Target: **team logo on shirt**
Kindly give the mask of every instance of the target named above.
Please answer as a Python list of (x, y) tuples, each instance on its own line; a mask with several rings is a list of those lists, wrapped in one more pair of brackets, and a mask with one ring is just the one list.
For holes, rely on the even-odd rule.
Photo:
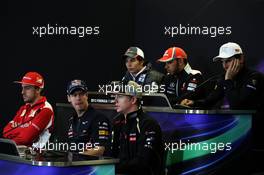
[(256, 86), (257, 82), (257, 80), (253, 79), (252, 81), (252, 85), (255, 86)]
[(153, 148), (153, 142), (155, 141), (155, 137), (156, 133), (155, 131), (147, 131), (145, 132), (146, 138), (145, 142), (144, 147), (151, 149)]
[(71, 123), (69, 130), (68, 131), (68, 137), (72, 137), (73, 135), (73, 128)]
[(214, 90), (216, 90), (218, 86), (216, 85), (215, 84)]
[(98, 134), (102, 136), (103, 135), (109, 135), (109, 132), (106, 130), (98, 130)]
[(129, 141), (131, 142), (135, 142), (136, 140), (136, 133), (130, 133), (129, 136)]
[(88, 121), (83, 121), (82, 124), (84, 125), (88, 124)]
[(108, 123), (106, 122), (98, 122), (98, 133), (99, 139), (104, 139), (104, 140), (108, 139), (109, 133), (110, 135), (109, 130)]
[(145, 79), (146, 75), (147, 74), (141, 74), (138, 80), (139, 82), (143, 83)]
[(187, 89), (189, 91), (194, 91), (197, 86), (197, 84), (195, 83), (189, 83)]
[(194, 78), (189, 82), (193, 83), (197, 83), (197, 79), (195, 78)]
[(175, 87), (175, 83), (173, 81), (172, 84), (171, 82), (169, 86), (174, 88)]
[(31, 110), (29, 115), (27, 116), (30, 117), (34, 117), (37, 110)]
[(26, 113), (26, 109), (24, 109), (21, 114), (20, 116), (23, 117)]

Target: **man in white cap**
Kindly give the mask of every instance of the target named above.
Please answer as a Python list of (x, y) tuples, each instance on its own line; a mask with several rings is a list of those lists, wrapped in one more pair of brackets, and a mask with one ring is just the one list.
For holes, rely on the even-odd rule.
[[(243, 52), (241, 48), (237, 43), (230, 42), (221, 46), (219, 51), (219, 55), (213, 58), (213, 61), (222, 61), (222, 63), (225, 73), (218, 81), (216, 85), (214, 90), (204, 99), (194, 101), (186, 99), (182, 101), (182, 105), (196, 106), (206, 108), (215, 107), (220, 108), (222, 107), (232, 109), (241, 109), (245, 110), (248, 109), (257, 111), (252, 118), (252, 146), (253, 148), (251, 152), (249, 152), (249, 157), (243, 158), (241, 159), (245, 160), (246, 169), (242, 169), (243, 173), (246, 173), (248, 168), (250, 172), (255, 171), (259, 173), (259, 169), (263, 169), (259, 162), (259, 161), (263, 156), (264, 145), (262, 140), (263, 126), (264, 102), (263, 104), (264, 94), (264, 76), (259, 72), (250, 69), (246, 67), (245, 60)], [(254, 150), (260, 150), (256, 152)], [(248, 159), (251, 162), (247, 162)]]
[(15, 117), (6, 125), (3, 132), (3, 136), (6, 138), (11, 139), (16, 142), (17, 145), (21, 145), (32, 146), (38, 148), (42, 148), (46, 144), (49, 139), (53, 127), (54, 113), (51, 105), (47, 101), (46, 97), (42, 96), (41, 93), (44, 87), (44, 79), (39, 73), (35, 72), (27, 72), (23, 77), (21, 81), (15, 81), (15, 83), (20, 83), (22, 88), (21, 93), (26, 104), (21, 107), (17, 112)]
[(140, 85), (160, 85), (163, 79), (164, 75), (161, 73), (156, 71), (151, 68), (151, 64), (147, 62), (143, 52), (140, 48), (136, 47), (130, 47), (125, 53), (123, 56), (127, 70), (127, 71), (122, 80), (123, 83), (126, 84), (130, 81), (134, 81)]
[(221, 61), (224, 69), (226, 73), (218, 80), (214, 89), (205, 99), (193, 101), (193, 100), (184, 99), (181, 104), (183, 105), (194, 106), (209, 108), (214, 106), (222, 108), (239, 109), (248, 109), (261, 110), (263, 107), (263, 97), (264, 79), (262, 74), (256, 71), (252, 70), (246, 67), (244, 55), (241, 48), (238, 44), (232, 42), (228, 42), (220, 47), (219, 55), (213, 58), (213, 61)]

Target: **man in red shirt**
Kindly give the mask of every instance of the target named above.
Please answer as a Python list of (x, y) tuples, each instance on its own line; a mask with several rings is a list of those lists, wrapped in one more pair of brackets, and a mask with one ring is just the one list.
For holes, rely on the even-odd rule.
[(6, 138), (11, 139), (16, 142), (17, 145), (23, 145), (30, 146), (38, 148), (42, 148), (48, 141), (51, 134), (50, 131), (52, 129), (54, 121), (54, 115), (52, 107), (47, 101), (46, 97), (42, 96), (41, 93), (44, 87), (44, 81), (42, 76), (36, 72), (29, 72), (25, 74), (21, 81), (15, 81), (15, 83), (20, 83), (22, 87), (21, 93), (23, 97), (25, 103), (17, 112), (15, 116), (5, 127), (2, 135)]

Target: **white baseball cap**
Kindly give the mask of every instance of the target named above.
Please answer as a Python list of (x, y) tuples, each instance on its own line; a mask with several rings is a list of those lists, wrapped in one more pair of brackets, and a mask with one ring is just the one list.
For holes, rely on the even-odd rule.
[(243, 53), (241, 48), (237, 43), (229, 42), (227, 43), (222, 45), (219, 50), (219, 55), (213, 58), (213, 62), (215, 62), (221, 60), (226, 60), (233, 56), (238, 54), (242, 54)]
[(138, 56), (139, 56), (144, 59), (144, 52), (138, 47), (130, 47), (123, 56), (123, 58), (129, 57), (134, 58)]

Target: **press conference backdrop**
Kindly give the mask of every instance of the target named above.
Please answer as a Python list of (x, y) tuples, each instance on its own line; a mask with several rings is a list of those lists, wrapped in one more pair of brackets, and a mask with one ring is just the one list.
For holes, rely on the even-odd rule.
[[(232, 41), (239, 43), (244, 51), (246, 56), (248, 65), (264, 72), (263, 46), (262, 42), (264, 38), (263, 10), (264, 0), (247, 0), (243, 1), (235, 0), (199, 0), (193, 1), (153, 0), (79, 1), (30, 1), (24, 2), (8, 0), (7, 12), (1, 15), (3, 25), (2, 40), (3, 45), (1, 51), (1, 88), (0, 129), (15, 115), (19, 106), (23, 104), (20, 87), (12, 82), (21, 78), (28, 71), (37, 71), (45, 77), (45, 94), (54, 107), (58, 102), (66, 102), (66, 86), (68, 81), (75, 78), (86, 80), (91, 91), (98, 91), (98, 84), (102, 85), (112, 80), (120, 80), (125, 71), (125, 67), (121, 57), (128, 47), (133, 45), (141, 47), (144, 51), (147, 59), (153, 63), (153, 67), (163, 72), (163, 66), (155, 62), (164, 52), (168, 47), (175, 46), (181, 47), (187, 52), (189, 61), (194, 69), (200, 69), (206, 78), (222, 71), (221, 65), (212, 63), (212, 58), (218, 54), (219, 47), (225, 42)], [(68, 34), (58, 34), (58, 27), (68, 28)], [(83, 30), (87, 30), (85, 35)]]

